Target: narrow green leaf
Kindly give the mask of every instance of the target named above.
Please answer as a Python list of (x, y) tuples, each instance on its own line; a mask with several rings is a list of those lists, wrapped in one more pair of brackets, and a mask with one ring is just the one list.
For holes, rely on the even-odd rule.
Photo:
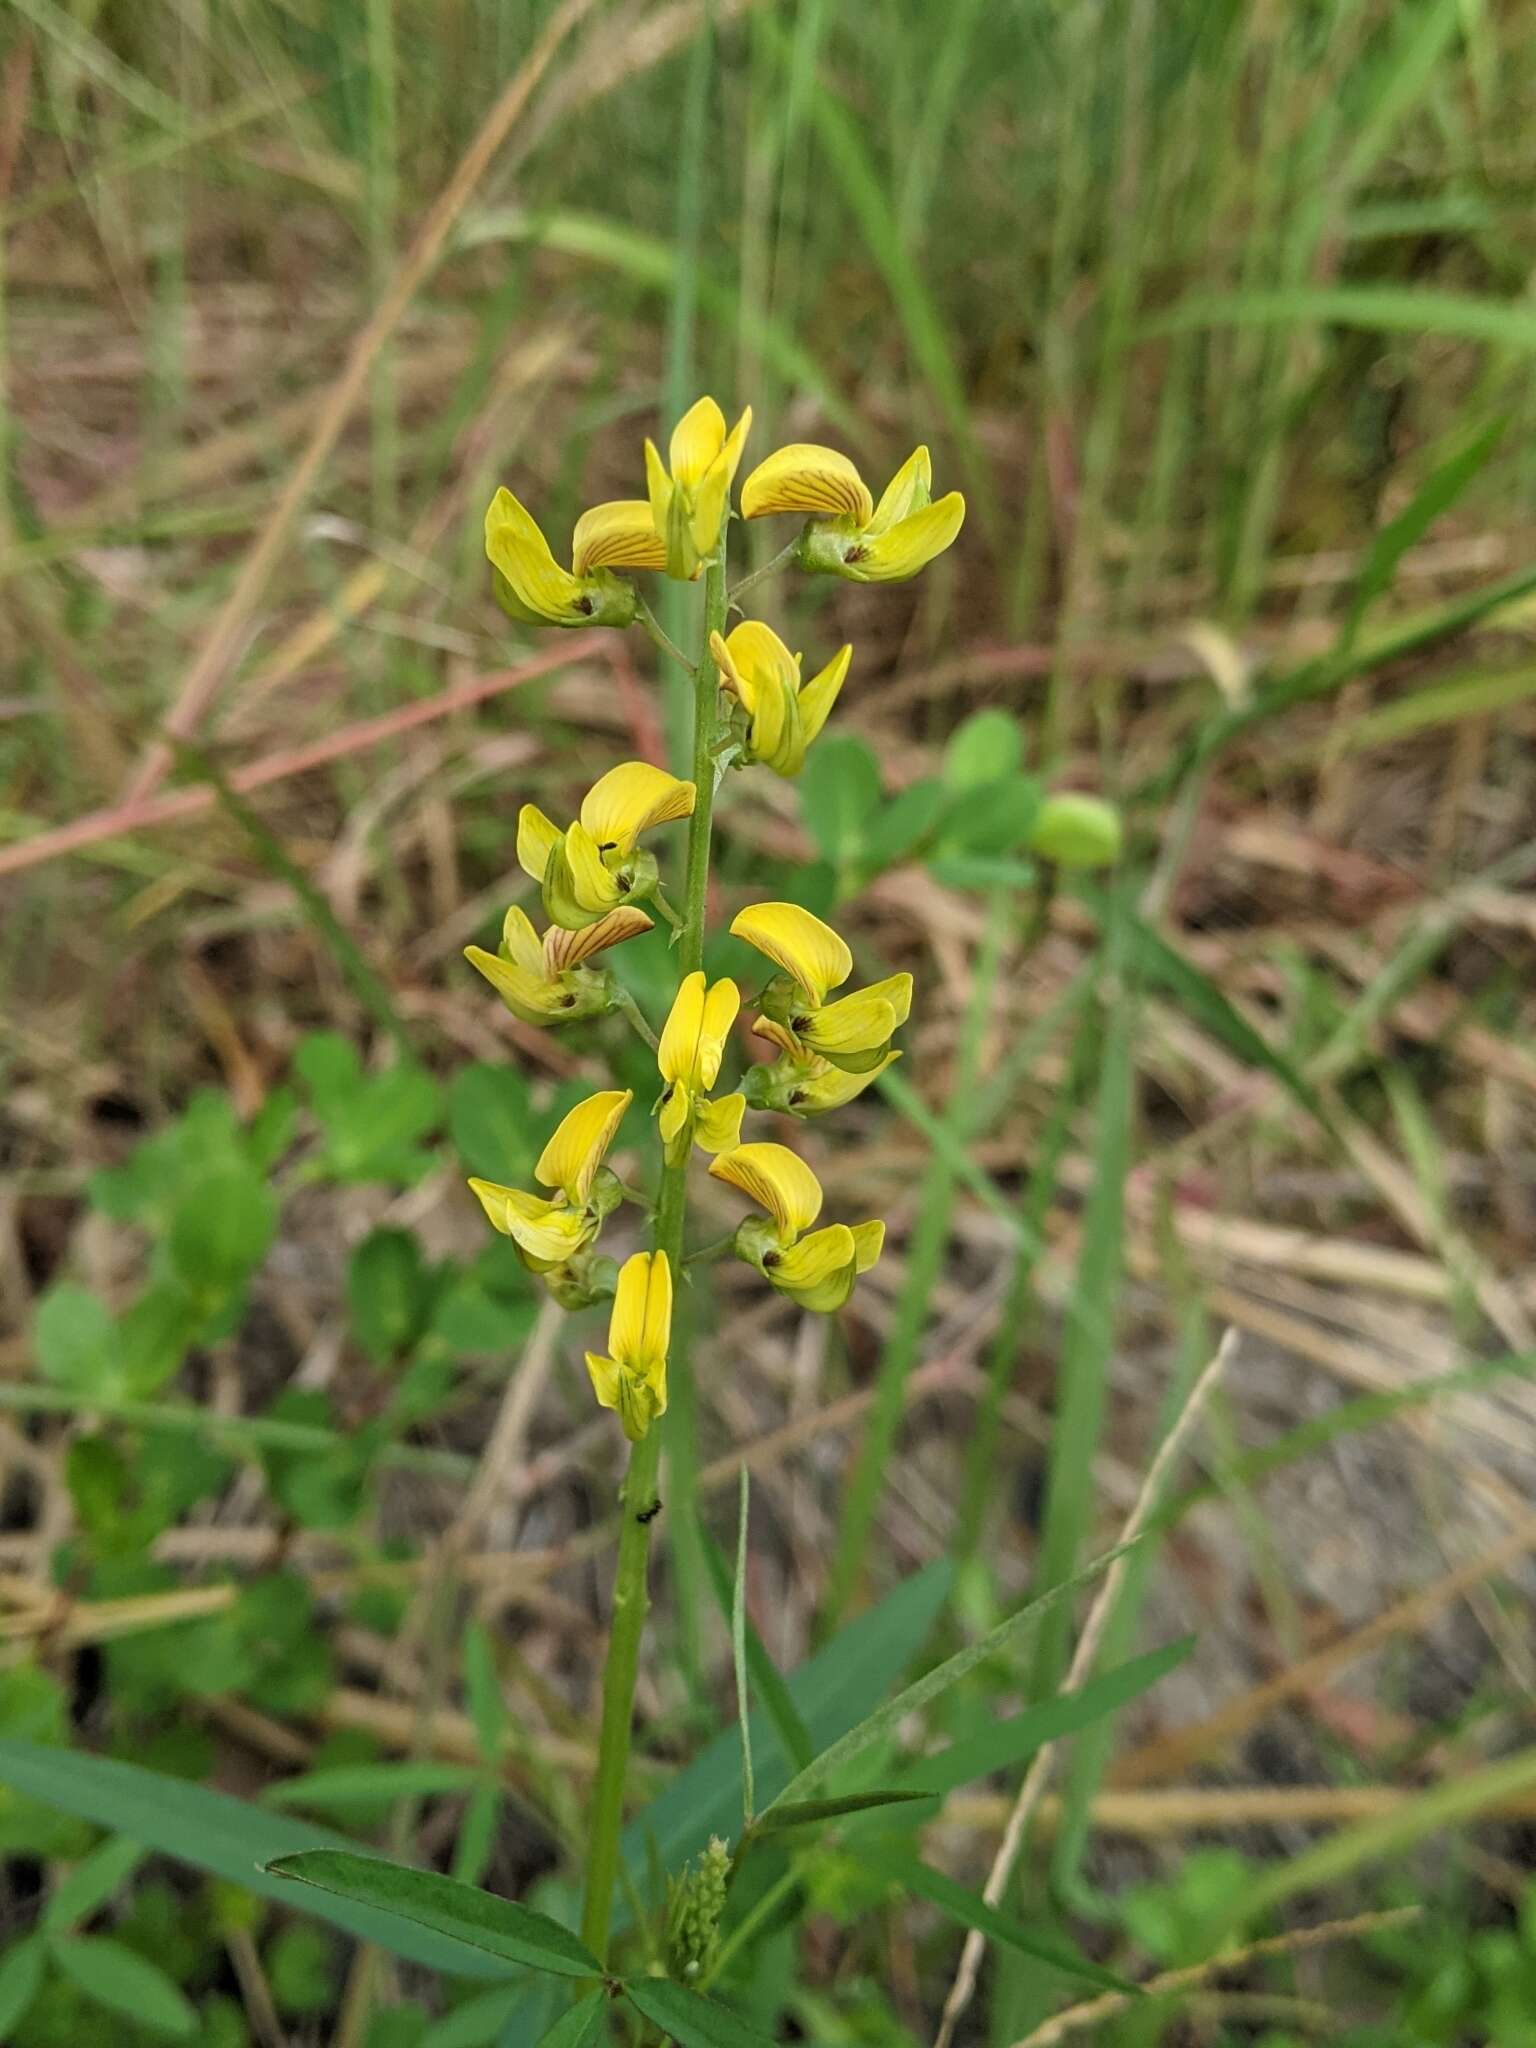
[[(745, 1644), (747, 1667), (753, 1688), (790, 1764), (798, 1770), (811, 1761), (816, 1750), (788, 1687), (748, 1616), (745, 1622)], [(723, 1617), (730, 1624), (732, 1608), (732, 1579), (724, 1557), (700, 1524), (702, 1545), (708, 1575)]]
[(196, 2012), (170, 1977), (122, 1943), (101, 1937), (52, 1937), (48, 1950), (57, 1967), (91, 2000), (149, 2029), (177, 2039), (191, 2039), (199, 2029)]
[(500, 2039), (504, 2027), (514, 2017), (528, 1995), (522, 1985), (496, 1987), (472, 1997), (427, 2029), (418, 2048), (486, 2048)]
[[(298, 1903), (292, 1885), (266, 1875), (265, 1864), (299, 1850), (352, 1848), (346, 1838), (292, 1817), (270, 1813), (225, 1794), (134, 1765), (60, 1747), (10, 1740), (0, 1742), (0, 1782), (59, 1810), (131, 1837), (146, 1847), (290, 1906)], [(482, 1978), (504, 1975), (502, 1967), (484, 1954), (400, 1919), (319, 1892), (303, 1895), (312, 1914), (410, 1961), (450, 1974)]]
[(387, 1805), (398, 1798), (424, 1798), (468, 1790), (479, 1782), (480, 1774), (468, 1766), (424, 1760), (340, 1766), (302, 1774), (263, 1789), (262, 1804), (284, 1807), (299, 1806)]
[(88, 1918), (112, 1898), (148, 1853), (140, 1844), (127, 1837), (116, 1836), (101, 1844), (62, 1878), (49, 1898), (40, 1923), (48, 1934), (62, 1934)]
[(1059, 1971), (1103, 1989), (1136, 1993), (1138, 1986), (1086, 1958), (1048, 1934), (1038, 1932), (987, 1904), (981, 1897), (918, 1859), (891, 1852), (876, 1854), (864, 1850), (865, 1858), (904, 1889), (928, 1901), (954, 1920)]
[(481, 1755), (486, 1763), (494, 1765), (500, 1759), (507, 1726), (507, 1714), (489, 1634), (481, 1622), (472, 1619), (465, 1632), (462, 1644), (462, 1667), (465, 1692)]
[(1490, 343), (1522, 354), (1536, 351), (1536, 311), (1527, 303), (1404, 286), (1363, 285), (1192, 295), (1145, 323), (1139, 332), (1146, 337), (1225, 325), (1287, 326), (1301, 324), (1330, 325), (1380, 333), (1430, 334)]
[(1151, 1687), (1189, 1655), (1197, 1639), (1192, 1635), (1129, 1661), (1074, 1691), (1056, 1696), (991, 1727), (977, 1737), (954, 1744), (903, 1773), (903, 1782), (923, 1794), (943, 1794), (978, 1778), (1023, 1761), (1046, 1743), (1074, 1734), (1115, 1711)]
[(1469, 438), (1431, 473), (1405, 508), (1374, 536), (1341, 632), (1339, 644), (1344, 650), (1353, 646), (1371, 604), (1390, 587), (1396, 567), (1404, 554), (1422, 538), (1432, 525), (1457, 500), (1487, 462), (1506, 430), (1507, 420), (1499, 416)]
[(0, 2039), (10, 2038), (12, 2030), (30, 2007), (41, 1985), (44, 1962), (44, 1944), (38, 1937), (28, 1937), (9, 1946), (0, 1961)]
[(1052, 1608), (1095, 1578), (1133, 1545), (1121, 1545), (1101, 1555), (1076, 1575), (1024, 1605), (985, 1636), (954, 1654), (881, 1706), (824, 1751), (764, 1808), (764, 1816), (782, 1802), (805, 1797), (818, 1782), (838, 1771), (869, 1746), (893, 1731), (900, 1721), (938, 1697), (974, 1669), (1009, 1646), (1024, 1628), (1036, 1625)]
[(739, 1506), (736, 1563), (731, 1605), (731, 1637), (736, 1699), (741, 1746), (742, 1792), (744, 1823), (751, 1827), (754, 1813), (754, 1779), (747, 1672), (745, 1599), (749, 1510), (749, 1475), (744, 1462), (739, 1470)]
[(267, 1866), (269, 1874), (333, 1893), (380, 1912), (393, 1914), (514, 1964), (574, 1977), (599, 1976), (600, 1966), (574, 1934), (546, 1915), (438, 1874), (351, 1852), (315, 1850), (279, 1858)]
[(773, 2048), (772, 2040), (718, 2002), (676, 1984), (658, 1979), (626, 1983), (625, 1994), (635, 2008), (675, 2042), (678, 2048)]
[(606, 1992), (600, 1990), (590, 1994), (559, 2019), (552, 2028), (541, 2037), (538, 2048), (586, 2048), (596, 2037), (605, 2017), (608, 2002)]
[(754, 1832), (766, 1834), (824, 1822), (845, 1816), (895, 1805), (927, 1801), (933, 1794), (924, 1789), (880, 1789), (802, 1801), (782, 1801), (774, 1806)]

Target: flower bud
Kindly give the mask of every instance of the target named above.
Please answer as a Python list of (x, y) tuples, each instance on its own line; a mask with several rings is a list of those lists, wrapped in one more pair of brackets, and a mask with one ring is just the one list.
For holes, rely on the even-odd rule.
[(1063, 793), (1046, 798), (1039, 808), (1028, 843), (1031, 850), (1057, 866), (1070, 869), (1088, 869), (1112, 865), (1120, 856), (1123, 836), (1121, 818), (1115, 807), (1099, 798), (1075, 793)]

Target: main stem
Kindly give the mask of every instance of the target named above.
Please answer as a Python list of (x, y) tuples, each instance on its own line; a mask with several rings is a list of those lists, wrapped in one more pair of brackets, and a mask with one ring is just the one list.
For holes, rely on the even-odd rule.
[[(633, 1448), (621, 1493), (621, 1519), (609, 1647), (602, 1688), (602, 1715), (581, 1929), (582, 1939), (600, 1962), (606, 1963), (621, 1830), (637, 1667), (648, 1606), (648, 1560), (661, 1456), (661, 1430), (654, 1425)], [(725, 538), (723, 534), (717, 562), (707, 572), (701, 652), (694, 673), (692, 772), (696, 794), (687, 843), (682, 932), (678, 945), (683, 976), (702, 964), (715, 776), (712, 748), (717, 714), (718, 674), (709, 650), (710, 633), (725, 630)], [(687, 1163), (663, 1166), (655, 1219), (655, 1248), (667, 1254), (676, 1284), (682, 1276)]]

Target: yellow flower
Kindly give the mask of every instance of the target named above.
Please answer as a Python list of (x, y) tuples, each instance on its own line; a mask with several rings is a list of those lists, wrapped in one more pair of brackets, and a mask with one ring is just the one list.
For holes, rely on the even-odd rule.
[(851, 1292), (857, 1275), (875, 1265), (883, 1246), (884, 1224), (876, 1220), (852, 1227), (836, 1224), (811, 1230), (821, 1210), (822, 1192), (813, 1172), (798, 1156), (780, 1144), (767, 1142), (747, 1144), (721, 1154), (711, 1164), (709, 1174), (734, 1186), (766, 1209), (771, 1220), (750, 1218), (737, 1229), (736, 1253), (757, 1268), (773, 1287), (809, 1310), (826, 1313), (841, 1307)]
[[(638, 606), (633, 588), (602, 564), (619, 561), (632, 566), (661, 566), (659, 545), (651, 546), (651, 560), (642, 559), (632, 516), (627, 525), (614, 517), (627, 508), (615, 505), (597, 507), (578, 523), (576, 573), (567, 572), (556, 563), (544, 534), (519, 500), (503, 486), (496, 494), (485, 516), (485, 547), (495, 575), (495, 595), (505, 611), (520, 623), (564, 627), (631, 625)], [(627, 544), (619, 540), (620, 527), (629, 533)], [(594, 550), (594, 538), (605, 544)]]
[(799, 545), (798, 558), (802, 568), (865, 582), (883, 582), (909, 579), (953, 543), (963, 522), (966, 506), (959, 491), (931, 501), (931, 460), (926, 446), (918, 447), (889, 482), (877, 505), (852, 462), (837, 451), (814, 444), (791, 444), (774, 452), (751, 473), (742, 490), (741, 509), (747, 519), (788, 512), (808, 514), (808, 523)]
[(490, 982), (513, 1015), (532, 1025), (570, 1022), (604, 1013), (611, 1007), (611, 988), (608, 974), (587, 968), (584, 963), (601, 951), (652, 928), (652, 920), (640, 908), (625, 905), (575, 932), (553, 925), (540, 941), (526, 913), (517, 905), (507, 909), (498, 955), (474, 945), (464, 948), (465, 958)]
[(900, 973), (831, 1003), (826, 995), (852, 972), (852, 956), (844, 941), (830, 927), (799, 906), (785, 902), (753, 905), (739, 913), (729, 928), (784, 970), (767, 984), (759, 999), (762, 1013), (753, 1028), (799, 1060), (814, 1054), (846, 1072), (863, 1074), (879, 1069), (893, 1035), (910, 1013), (912, 976)]
[(845, 680), (853, 651), (847, 644), (808, 684), (801, 681), (801, 656), (792, 653), (767, 625), (749, 619), (736, 626), (727, 638), (712, 632), (709, 643), (725, 687), (736, 695), (750, 718), (745, 760), (766, 764), (783, 777), (799, 775), (808, 749), (822, 729)]
[(670, 474), (652, 440), (644, 442), (648, 495), (654, 531), (663, 544), (666, 574), (681, 580), (694, 580), (717, 550), (727, 514), (729, 496), (753, 414), (748, 406), (728, 435), (722, 410), (711, 396), (696, 401), (674, 429), (669, 446)]
[(667, 1407), (666, 1370), (672, 1311), (672, 1276), (666, 1252), (635, 1253), (620, 1268), (610, 1320), (608, 1355), (586, 1353), (588, 1371), (599, 1404), (618, 1413), (626, 1438), (638, 1442)]
[(760, 1020), (758, 1030), (784, 1047), (784, 1056), (773, 1063), (753, 1065), (744, 1076), (742, 1086), (746, 1104), (756, 1109), (786, 1113), (804, 1119), (839, 1109), (862, 1093), (887, 1067), (903, 1056), (898, 1049), (888, 1048), (876, 1064), (858, 1072), (843, 1071), (819, 1056), (800, 1059), (785, 1041), (791, 1037), (778, 1026), (765, 1030), (768, 1020)]
[(544, 1186), (558, 1191), (553, 1199), (478, 1178), (468, 1181), (495, 1230), (512, 1238), (525, 1264), (536, 1273), (562, 1266), (594, 1241), (604, 1217), (615, 1207), (621, 1195), (615, 1177), (603, 1167), (604, 1158), (633, 1099), (632, 1091), (601, 1091), (574, 1107), (559, 1124), (534, 1168), (534, 1177)]
[(746, 1102), (738, 1092), (713, 1101), (706, 1098), (718, 1075), (727, 1040), (741, 1003), (736, 983), (725, 978), (707, 987), (705, 974), (698, 970), (684, 977), (661, 1037), (657, 1055), (659, 1071), (666, 1086), (660, 1103), (659, 1128), (670, 1164), (684, 1161), (693, 1142), (712, 1154), (737, 1145)]
[(657, 868), (654, 856), (636, 845), (640, 835), (652, 827), (690, 815), (695, 802), (695, 785), (642, 762), (626, 762), (609, 771), (588, 791), (577, 819), (563, 834), (537, 806), (525, 804), (518, 818), (517, 855), (522, 868), (541, 885), (545, 909), (552, 922), (573, 932), (595, 923), (618, 908), (648, 899), (656, 890)]

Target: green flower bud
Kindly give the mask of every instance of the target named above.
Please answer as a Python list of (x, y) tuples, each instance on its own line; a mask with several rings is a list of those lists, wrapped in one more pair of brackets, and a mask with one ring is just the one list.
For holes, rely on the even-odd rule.
[(1089, 869), (1111, 865), (1120, 857), (1123, 835), (1121, 819), (1115, 807), (1099, 798), (1073, 793), (1062, 793), (1043, 800), (1028, 841), (1030, 849), (1048, 861), (1068, 869)]
[(676, 1981), (688, 1985), (707, 1974), (718, 1954), (720, 1924), (726, 1900), (726, 1887), (732, 1861), (726, 1843), (716, 1835), (694, 1864), (686, 1867), (681, 1876), (668, 1883), (668, 1915), (665, 1949), (668, 1970)]

